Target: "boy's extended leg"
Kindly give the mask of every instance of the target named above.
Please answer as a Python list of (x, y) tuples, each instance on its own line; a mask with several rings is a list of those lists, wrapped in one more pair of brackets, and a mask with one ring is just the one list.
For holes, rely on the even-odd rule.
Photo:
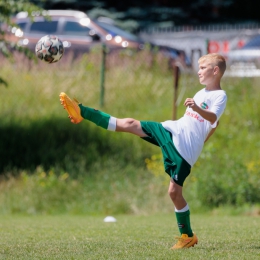
[(68, 113), (72, 123), (76, 124), (80, 123), (84, 118), (107, 130), (122, 132), (126, 132), (134, 134), (141, 137), (146, 137), (147, 135), (143, 132), (140, 121), (130, 118), (119, 119), (111, 116), (110, 115), (95, 109), (84, 106), (77, 101), (76, 99), (72, 100), (64, 92), (60, 92), (60, 99), (61, 103)]

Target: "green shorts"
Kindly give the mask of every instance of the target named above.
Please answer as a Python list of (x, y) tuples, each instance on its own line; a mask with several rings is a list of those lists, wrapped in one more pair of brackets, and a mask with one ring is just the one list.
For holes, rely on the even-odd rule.
[(160, 147), (162, 151), (163, 155), (165, 172), (174, 180), (174, 182), (181, 186), (182, 186), (187, 176), (190, 174), (191, 168), (190, 164), (188, 164), (186, 160), (182, 158), (173, 144), (172, 137), (171, 133), (164, 128), (161, 123), (145, 121), (141, 121), (141, 126), (143, 130), (148, 136), (141, 138), (147, 141)]

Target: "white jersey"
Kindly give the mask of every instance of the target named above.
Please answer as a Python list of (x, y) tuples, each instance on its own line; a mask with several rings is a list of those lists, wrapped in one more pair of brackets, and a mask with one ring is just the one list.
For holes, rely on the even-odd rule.
[(194, 99), (195, 103), (203, 109), (207, 109), (212, 112), (216, 114), (217, 118), (216, 122), (213, 125), (202, 117), (199, 114), (188, 107), (187, 108), (183, 117), (178, 120), (174, 121), (170, 120), (168, 121), (162, 122), (163, 127), (172, 133), (173, 142), (176, 148), (182, 157), (192, 166), (194, 165), (198, 158), (202, 150), (205, 140), (212, 128), (215, 128), (219, 119), (224, 111), (226, 106), (227, 98), (225, 91), (221, 90), (209, 91), (204, 88), (195, 94)]

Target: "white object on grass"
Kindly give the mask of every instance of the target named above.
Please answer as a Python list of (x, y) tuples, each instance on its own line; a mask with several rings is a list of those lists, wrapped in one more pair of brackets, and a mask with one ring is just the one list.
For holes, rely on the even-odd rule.
[(112, 216), (108, 216), (104, 218), (104, 222), (116, 222), (117, 220)]

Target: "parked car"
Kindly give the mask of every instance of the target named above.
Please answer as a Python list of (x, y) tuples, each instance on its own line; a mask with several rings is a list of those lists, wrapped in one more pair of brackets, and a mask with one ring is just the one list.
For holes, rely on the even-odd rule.
[[(18, 43), (18, 45), (27, 47), (33, 51), (38, 40), (43, 36), (49, 34), (57, 35), (63, 42), (66, 51), (71, 50), (76, 54), (89, 51), (93, 47), (102, 43), (105, 43), (110, 50), (121, 48), (121, 49), (130, 48), (138, 50), (142, 50), (146, 43), (133, 34), (129, 33), (110, 23), (101, 19), (93, 20), (88, 17), (84, 12), (68, 10), (50, 10), (43, 14), (33, 14), (33, 20), (29, 17), (27, 12), (21, 12), (16, 15), (13, 20), (19, 27), (13, 27), (9, 29), (9, 40)], [(182, 62), (185, 67), (188, 64), (186, 55), (184, 51), (164, 46), (157, 46), (151, 44), (152, 49), (157, 49), (163, 52), (168, 57), (173, 60), (178, 60)]]
[(19, 12), (13, 20), (19, 27), (12, 27), (10, 30), (9, 39), (17, 43), (21, 46), (25, 46), (33, 51), (38, 40), (44, 35), (51, 34), (57, 35), (63, 42), (65, 48), (79, 53), (87, 51), (98, 44), (102, 42), (106, 43), (110, 47), (121, 47), (115, 40), (113, 37), (106, 33), (107, 32), (91, 21), (85, 13), (79, 11), (61, 10), (50, 10), (44, 15), (34, 15), (33, 20), (28, 16), (27, 12)]

